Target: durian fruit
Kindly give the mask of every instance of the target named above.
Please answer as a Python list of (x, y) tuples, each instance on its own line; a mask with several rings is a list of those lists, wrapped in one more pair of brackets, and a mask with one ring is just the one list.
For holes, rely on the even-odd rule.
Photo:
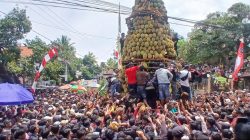
[(148, 57), (146, 53), (145, 53), (141, 56), (143, 56), (143, 59), (147, 59)]
[(148, 66), (146, 62), (142, 62), (142, 65), (145, 67), (143, 68), (148, 68)]
[[(124, 51), (123, 55), (124, 60), (141, 59), (155, 59), (174, 58), (176, 57), (176, 53), (174, 49), (174, 43), (171, 39), (170, 34), (170, 28), (168, 23), (166, 19), (167, 15), (166, 9), (162, 0), (135, 0), (135, 4), (131, 16), (127, 20), (129, 30), (126, 37)], [(144, 12), (146, 14), (140, 14)]]

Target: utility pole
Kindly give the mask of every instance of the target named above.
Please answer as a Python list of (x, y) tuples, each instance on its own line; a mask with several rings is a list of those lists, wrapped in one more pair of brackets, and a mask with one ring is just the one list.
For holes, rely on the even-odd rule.
[(65, 82), (69, 81), (68, 80), (68, 65), (69, 64), (65, 63)]
[(65, 63), (65, 74), (64, 75), (60, 75), (60, 77), (63, 77), (66, 83), (68, 80), (68, 66), (69, 62), (68, 64), (67, 60), (61, 59), (63, 58), (58, 57), (58, 60), (62, 62), (64, 65)]
[(121, 44), (121, 34), (122, 36), (121, 31), (121, 12), (119, 11), (121, 11), (120, 7), (120, 3), (119, 4), (118, 22), (118, 29), (117, 44), (116, 48), (118, 55), (117, 61), (118, 65), (118, 69), (122, 69), (122, 65), (121, 60), (122, 62), (121, 58), (122, 60), (122, 48), (123, 46)]

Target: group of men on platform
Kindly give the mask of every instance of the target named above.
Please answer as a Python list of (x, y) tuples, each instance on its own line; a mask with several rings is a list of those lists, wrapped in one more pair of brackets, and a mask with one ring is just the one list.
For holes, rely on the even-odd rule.
[[(129, 93), (132, 95), (135, 95), (138, 99), (142, 99), (147, 106), (148, 104), (146, 99), (150, 100), (153, 98), (147, 98), (147, 95), (154, 94), (158, 97), (155, 97), (160, 100), (162, 104), (164, 104), (170, 100), (174, 100), (178, 98), (179, 98), (180, 94), (185, 93), (186, 93), (190, 100), (192, 98), (189, 81), (191, 78), (191, 72), (189, 72), (189, 66), (184, 66), (184, 69), (178, 72), (175, 65), (171, 64), (168, 68), (168, 66), (162, 63), (159, 65), (159, 69), (156, 70), (153, 76), (152, 76), (148, 73), (143, 65), (135, 66), (131, 63), (126, 67), (125, 73), (127, 80)], [(170, 87), (172, 90), (171, 94), (170, 92)], [(179, 85), (181, 86), (176, 86)]]

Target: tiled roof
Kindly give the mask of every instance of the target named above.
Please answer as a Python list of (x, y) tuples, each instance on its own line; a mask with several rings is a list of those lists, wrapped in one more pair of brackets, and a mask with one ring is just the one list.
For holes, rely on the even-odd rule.
[(29, 47), (23, 46), (18, 47), (20, 48), (20, 53), (21, 57), (27, 58), (25, 57), (30, 57), (34, 54), (33, 53), (32, 49), (27, 48)]

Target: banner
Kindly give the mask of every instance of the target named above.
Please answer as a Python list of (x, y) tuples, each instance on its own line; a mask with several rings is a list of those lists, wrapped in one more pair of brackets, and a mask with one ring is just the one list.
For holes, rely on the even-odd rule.
[(99, 85), (97, 80), (95, 79), (91, 80), (84, 80), (83, 82), (83, 86), (86, 87), (98, 88), (100, 85)]

